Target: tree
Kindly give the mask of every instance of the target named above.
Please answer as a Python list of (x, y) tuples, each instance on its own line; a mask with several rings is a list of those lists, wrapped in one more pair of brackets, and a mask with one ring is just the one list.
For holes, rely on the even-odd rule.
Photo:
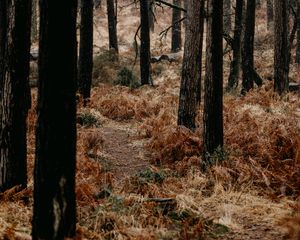
[[(109, 47), (110, 49), (114, 49), (115, 53), (118, 53), (118, 48), (117, 29), (117, 21), (114, 4), (114, 0), (107, 0), (107, 11), (108, 21), (109, 39)], [(117, 12), (117, 9), (116, 10)]]
[(89, 98), (90, 98), (92, 78), (93, 60), (93, 0), (82, 0), (80, 10), (81, 14), (80, 35), (80, 46), (79, 53), (78, 72), (79, 93), (83, 96), (84, 101), (84, 105)]
[(273, 0), (267, 0), (267, 29), (269, 30), (273, 25), (273, 17), (274, 15), (273, 10), (274, 12), (273, 7)]
[(223, 8), (224, 14), (223, 20), (224, 18), (224, 32), (228, 34), (231, 32), (232, 23), (231, 22), (231, 0), (224, 0), (224, 4)]
[(1, 167), (0, 174), (0, 192), (18, 185), (25, 187), (27, 183), (27, 166), (26, 133), (26, 121), (28, 110), (30, 106), (29, 71), (30, 41), (31, 5), (31, 0), (2, 0), (0, 3), (0, 163)]
[(223, 0), (208, 0), (208, 9), (207, 36), (206, 65), (206, 74), (205, 83), (203, 123), (204, 129), (204, 140), (203, 138), (204, 146), (204, 168), (212, 162), (211, 156), (216, 150), (223, 147), (223, 48), (222, 44), (223, 24)]
[(38, 29), (37, 16), (38, 4), (38, 0), (32, 0), (32, 13), (31, 17), (32, 15), (31, 22), (31, 38), (33, 42), (37, 41), (38, 37)]
[(141, 29), (141, 36), (140, 57), (140, 63), (141, 79), (141, 83), (142, 85), (151, 83), (150, 77), (151, 79), (150, 72), (150, 40), (149, 19), (149, 0), (140, 0), (140, 9)]
[(300, 0), (297, 0), (297, 41), (296, 56), (296, 61), (299, 65), (300, 63)]
[(243, 71), (242, 78), (242, 94), (244, 94), (254, 87), (254, 80), (258, 86), (262, 86), (262, 80), (258, 75), (255, 70), (254, 65), (254, 45), (255, 23), (255, 15), (256, 1), (254, 0), (247, 0), (244, 33), (244, 37), (242, 49), (242, 73)]
[(283, 93), (288, 90), (288, 84), (289, 62), (289, 53), (288, 48), (289, 50), (288, 35), (288, 21), (287, 4), (285, 0), (274, 0), (274, 32), (275, 30), (274, 39), (274, 90), (281, 95)]
[(238, 81), (240, 65), (241, 47), (241, 42), (242, 26), (243, 10), (243, 6), (244, 0), (236, 0), (235, 13), (235, 21), (234, 36), (232, 40), (233, 59), (232, 60), (230, 66), (230, 72), (228, 82), (228, 89), (230, 90), (237, 87), (238, 85)]
[[(179, 9), (173, 8), (172, 11), (172, 32), (171, 51), (173, 52), (177, 52), (181, 50), (182, 41), (181, 40), (181, 12)], [(181, 7), (181, 0), (173, 0), (173, 4), (177, 6)]]
[(73, 238), (75, 234), (76, 219), (75, 188), (76, 144), (76, 51), (76, 24), (77, 0), (70, 0), (61, 5), (59, 0), (40, 0), (40, 31), (39, 54), (38, 107), (37, 107), (38, 115), (36, 133), (36, 155), (34, 175), (34, 196), (33, 219), (32, 235), (33, 239), (58, 239)]
[(149, 27), (152, 32), (154, 32), (155, 22), (155, 14), (154, 16), (155, 8), (155, 0), (149, 0)]
[(202, 51), (203, 39), (204, 6), (204, 0), (192, 0), (188, 1), (187, 10), (187, 17), (186, 30), (184, 51), (181, 82), (179, 102), (178, 119), (178, 125), (183, 125), (192, 130), (194, 130), (196, 126), (195, 121), (200, 101), (201, 95), (200, 93), (201, 89)]

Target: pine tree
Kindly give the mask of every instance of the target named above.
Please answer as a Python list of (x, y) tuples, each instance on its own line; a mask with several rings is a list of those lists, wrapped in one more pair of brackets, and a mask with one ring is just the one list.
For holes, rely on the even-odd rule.
[[(61, 5), (59, 0), (40, 0), (40, 28), (39, 57), (38, 102), (38, 115), (36, 133), (36, 157), (34, 175), (34, 199), (33, 216), (32, 239), (63, 239), (75, 237), (76, 215), (75, 192), (76, 143), (76, 57), (77, 53), (76, 40), (76, 24), (77, 0), (70, 0)], [(60, 56), (56, 55), (59, 49)]]

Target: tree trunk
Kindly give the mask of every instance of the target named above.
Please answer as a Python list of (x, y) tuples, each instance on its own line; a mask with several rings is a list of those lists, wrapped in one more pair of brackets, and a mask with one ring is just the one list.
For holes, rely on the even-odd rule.
[(253, 56), (254, 49), (254, 45), (255, 23), (255, 13), (256, 1), (254, 0), (247, 0), (246, 11), (245, 26), (244, 35), (244, 39), (242, 49), (242, 73), (243, 71), (242, 78), (242, 93), (244, 94), (254, 87), (253, 75), (252, 72), (254, 68), (254, 54)]
[[(186, 27), (187, 21), (187, 12), (186, 10), (183, 14), (184, 18), (185, 18), (183, 22), (183, 26)], [(187, 11), (188, 5), (188, 1), (190, 0), (181, 0), (183, 1), (183, 5), (184, 9), (186, 9)]]
[(33, 42), (37, 41), (38, 37), (38, 29), (37, 18), (37, 14), (38, 0), (32, 0), (32, 13), (31, 24), (32, 22), (31, 27), (31, 39)]
[(152, 32), (154, 32), (155, 20), (154, 12), (155, 10), (154, 6), (155, 4), (154, 0), (149, 0), (149, 27)]
[[(36, 133), (36, 156), (34, 178), (34, 197), (33, 218), (32, 239), (58, 239), (75, 238), (76, 215), (75, 192), (76, 143), (76, 99), (75, 95), (76, 89), (76, 24), (77, 0), (71, 0), (59, 5), (60, 1), (46, 0), (40, 0), (40, 28), (39, 57), (38, 108), (37, 106), (38, 115)], [(57, 33), (64, 33), (63, 37)]]
[(141, 83), (142, 85), (151, 83), (150, 82), (150, 41), (149, 20), (149, 0), (140, 0), (140, 8), (141, 28), (141, 36), (140, 57), (140, 63), (141, 79)]
[(26, 133), (26, 122), (28, 110), (30, 106), (29, 71), (30, 33), (31, 11), (31, 0), (2, 0), (0, 4), (0, 97), (0, 177), (0, 191), (6, 190), (14, 186), (19, 185), (25, 187), (27, 183), (27, 166)]
[(233, 59), (231, 62), (230, 67), (230, 71), (228, 83), (228, 89), (231, 90), (239, 85), (238, 84), (239, 73), (240, 67), (241, 47), (241, 42), (242, 26), (243, 10), (243, 6), (244, 0), (236, 0), (235, 15), (235, 23), (234, 36), (232, 45), (233, 53)]
[(267, 0), (267, 29), (270, 30), (273, 26), (273, 18), (274, 14), (273, 5), (273, 0)]
[(93, 0), (82, 0), (81, 7), (81, 13), (80, 36), (80, 45), (79, 54), (78, 71), (78, 75), (79, 91), (83, 98), (85, 103), (90, 98), (92, 78), (93, 60)]
[(110, 49), (114, 49), (115, 53), (118, 53), (118, 48), (117, 29), (117, 21), (115, 11), (114, 0), (107, 0), (107, 11), (108, 21), (109, 39), (109, 47)]
[(289, 54), (288, 29), (287, 4), (285, 0), (275, 0), (274, 3), (274, 28), (275, 32), (274, 37), (274, 90), (280, 95), (288, 90), (288, 84), (289, 62)]
[(183, 125), (193, 131), (196, 127), (195, 121), (199, 105), (201, 98), (201, 82), (202, 60), (203, 31), (204, 13), (204, 0), (192, 0), (188, 2), (187, 20), (184, 51), (181, 82), (179, 102), (178, 119), (178, 125)]
[(297, 40), (296, 55), (296, 63), (300, 64), (300, 0), (297, 0)]
[(223, 0), (208, 0), (208, 9), (207, 38), (206, 63), (206, 71), (204, 101), (204, 111), (203, 115), (204, 137), (203, 141), (204, 143), (204, 163), (203, 168), (205, 169), (207, 165), (211, 164), (213, 160), (211, 157), (216, 150), (223, 147), (223, 48), (222, 44), (223, 24)]
[(224, 31), (225, 33), (230, 34), (232, 28), (231, 13), (231, 0), (224, 0), (224, 7), (223, 5), (224, 13), (224, 18), (223, 16), (224, 22)]
[[(181, 11), (177, 9), (173, 8), (172, 11), (172, 34), (171, 51), (173, 52), (177, 52), (181, 50), (182, 43), (181, 38), (181, 21), (180, 23), (181, 17)], [(177, 6), (181, 7), (181, 0), (173, 0), (173, 4)]]

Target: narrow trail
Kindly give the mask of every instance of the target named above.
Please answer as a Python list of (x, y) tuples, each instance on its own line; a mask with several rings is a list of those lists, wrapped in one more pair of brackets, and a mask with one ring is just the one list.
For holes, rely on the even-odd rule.
[(114, 174), (114, 178), (118, 181), (122, 181), (127, 177), (131, 176), (142, 170), (147, 169), (150, 165), (149, 160), (149, 155), (147, 155), (147, 150), (144, 149), (145, 140), (138, 137), (137, 131), (130, 126), (126, 124), (118, 123), (110, 123), (104, 125), (100, 130), (101, 133), (104, 140), (103, 148), (102, 150), (105, 156), (103, 164), (105, 165), (106, 169)]

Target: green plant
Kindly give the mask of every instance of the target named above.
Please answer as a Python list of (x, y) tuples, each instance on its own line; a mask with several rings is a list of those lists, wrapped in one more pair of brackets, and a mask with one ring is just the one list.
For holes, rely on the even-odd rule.
[(136, 88), (140, 86), (140, 85), (137, 80), (135, 76), (132, 71), (127, 68), (128, 67), (123, 67), (117, 74), (117, 79), (113, 82), (117, 85), (119, 85), (126, 86), (132, 88)]
[(140, 171), (137, 175), (140, 179), (146, 182), (157, 183), (162, 183), (164, 181), (165, 177), (165, 173), (162, 171), (158, 172), (154, 172), (150, 169), (145, 169), (147, 170)]
[(202, 168), (205, 169), (209, 166), (215, 165), (219, 163), (229, 159), (229, 155), (228, 153), (223, 147), (219, 146), (218, 146), (212, 154), (206, 153), (206, 159), (210, 160), (209, 161), (209, 162), (202, 161)]
[(94, 127), (99, 127), (101, 124), (96, 116), (92, 113), (88, 111), (81, 113), (78, 114), (77, 119), (77, 123), (85, 127), (91, 127), (96, 126)]
[(93, 64), (93, 86), (97, 85), (99, 83), (111, 83), (111, 79), (115, 79), (115, 73), (119, 68), (118, 55), (112, 50), (105, 50), (100, 54), (94, 57)]

